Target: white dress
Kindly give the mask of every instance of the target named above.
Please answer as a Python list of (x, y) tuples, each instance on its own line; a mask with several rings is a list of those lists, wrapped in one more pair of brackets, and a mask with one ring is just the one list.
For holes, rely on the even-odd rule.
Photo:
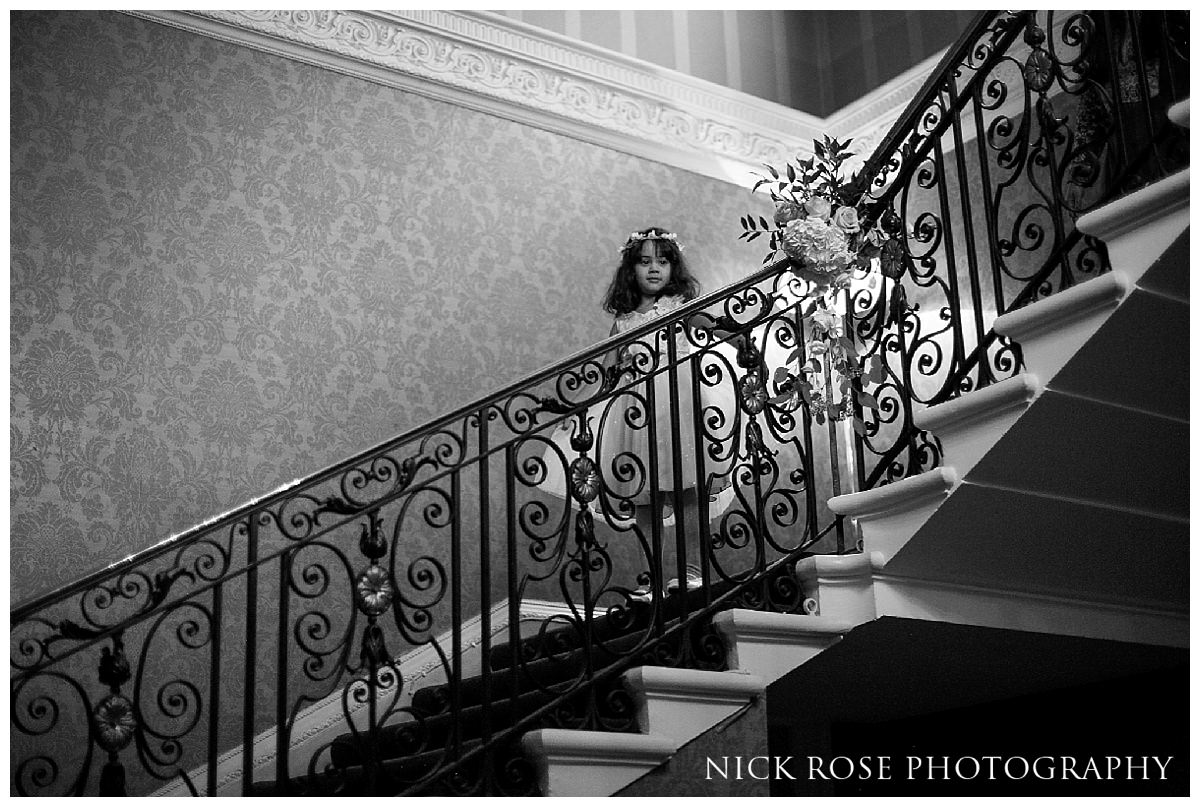
[[(618, 358), (619, 367), (631, 366), (620, 379), (616, 393), (589, 408), (586, 418), (595, 440), (587, 455), (599, 470), (599, 496), (590, 504), (599, 515), (606, 510), (618, 516), (632, 516), (630, 505), (649, 505), (652, 500), (652, 463), (656, 464), (658, 502), (669, 501), (670, 492), (697, 488), (711, 496), (729, 485), (731, 440), (736, 402), (732, 365), (715, 351), (698, 351), (681, 329), (675, 329), (676, 365), (671, 368), (666, 330), (655, 331), (623, 348)], [(615, 322), (615, 333), (627, 333), (678, 308), (686, 302), (681, 296), (662, 297), (647, 311), (619, 315)], [(563, 463), (553, 450), (546, 451), (547, 475), (540, 488), (563, 498), (569, 495)], [(577, 418), (571, 418), (551, 436), (569, 464), (581, 454), (568, 444), (577, 427)], [(676, 378), (678, 406), (672, 419), (670, 375)], [(681, 464), (677, 481), (673, 460), (676, 441), (676, 434)], [(655, 451), (651, 451), (651, 423), (644, 413), (652, 410)], [(711, 447), (702, 453), (698, 467), (696, 446)]]

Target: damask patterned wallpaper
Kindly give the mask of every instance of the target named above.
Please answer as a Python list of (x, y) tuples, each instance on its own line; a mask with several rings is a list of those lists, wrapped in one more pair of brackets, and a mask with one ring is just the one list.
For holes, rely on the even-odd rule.
[(114, 13), (12, 13), (10, 311), (11, 602), (51, 589), (276, 487), (474, 399), (606, 336), (610, 322), (598, 305), (625, 233), (654, 222), (678, 230), (706, 290), (760, 266), (760, 249), (737, 242), (739, 216), (755, 204), (746, 190), (470, 110)]

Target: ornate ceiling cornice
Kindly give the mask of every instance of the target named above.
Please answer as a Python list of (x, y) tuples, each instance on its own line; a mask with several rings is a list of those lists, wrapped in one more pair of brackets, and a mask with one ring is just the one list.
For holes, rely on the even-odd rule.
[(878, 138), (904, 107), (936, 59), (929, 60), (853, 104), (824, 119), (487, 12), (460, 12), (433, 10), (383, 12), (295, 10), (249, 11), (132, 11), (126, 13), (476, 109), (744, 186), (763, 163), (779, 164), (806, 151), (821, 133)]

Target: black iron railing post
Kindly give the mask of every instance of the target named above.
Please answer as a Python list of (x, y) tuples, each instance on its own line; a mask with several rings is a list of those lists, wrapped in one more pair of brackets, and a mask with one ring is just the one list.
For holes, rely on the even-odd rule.
[[(666, 340), (666, 369), (670, 411), (669, 422), (669, 436), (671, 452), (671, 468), (673, 493), (672, 504), (674, 515), (675, 551), (675, 579), (680, 587), (680, 593), (686, 593), (688, 549), (687, 544), (687, 523), (689, 514), (683, 510), (684, 492), (683, 464), (681, 432), (683, 425), (680, 418), (681, 403), (678, 374), (679, 357), (676, 331), (685, 327), (683, 323), (677, 323), (667, 327), (663, 334)], [(678, 596), (678, 606), (680, 618), (687, 617), (687, 596)], [(654, 378), (647, 383), (654, 384)]]
[[(480, 649), (483, 703), (490, 704), (492, 700), (492, 676), (489, 661), (491, 650), (491, 518), (489, 436), (489, 422), (493, 409), (485, 406), (478, 413), (479, 492), (480, 506), (479, 544), (480, 580), (479, 609), (481, 633)], [(491, 758), (490, 741), (492, 736), (491, 709), (484, 709), (481, 716), (481, 738), (489, 748), (485, 756), (481, 780), (486, 783), (491, 777)]]
[(291, 782), (288, 774), (289, 754), (288, 755), (291, 721), (288, 712), (288, 696), (290, 675), (289, 656), (290, 591), (294, 551), (289, 550), (279, 555), (279, 589), (277, 634), (275, 640), (277, 644), (276, 649), (275, 749), (275, 795), (285, 795), (291, 791)]
[(462, 739), (461, 732), (463, 665), (463, 631), (462, 540), (461, 509), (462, 495), (460, 473), (456, 468), (451, 474), (450, 516), (451, 522), (450, 570), (451, 588), (451, 629), (452, 633), (449, 677), (450, 691), (450, 712), (452, 716), (449, 747), (450, 752), (456, 756), (460, 755)]
[[(368, 566), (357, 576), (354, 594), (355, 607), (368, 619), (363, 634), (360, 655), (361, 668), (365, 671), (365, 682), (368, 714), (364, 748), (365, 755), (366, 793), (376, 795), (388, 795), (381, 791), (381, 761), (379, 751), (381, 738), (378, 708), (380, 673), (392, 663), (378, 618), (390, 609), (394, 596), (394, 589), (389, 574), (378, 562), (388, 553), (388, 543), (383, 534), (379, 510), (372, 510), (367, 513), (359, 541), (359, 551), (367, 558)], [(393, 670), (395, 680), (390, 683), (398, 690), (403, 686), (403, 679)]]
[(126, 773), (118, 753), (130, 744), (139, 728), (140, 716), (133, 702), (121, 692), (122, 687), (132, 678), (131, 666), (125, 653), (121, 631), (112, 635), (112, 648), (103, 648), (99, 665), (99, 681), (109, 689), (109, 693), (96, 705), (93, 714), (95, 740), (107, 756), (99, 781), (99, 795), (104, 796), (126, 796)]
[(639, 386), (644, 392), (644, 427), (648, 432), (647, 455), (643, 461), (649, 473), (643, 477), (643, 482), (648, 486), (650, 514), (649, 520), (651, 533), (650, 588), (653, 595), (660, 604), (654, 610), (655, 633), (660, 635), (664, 632), (666, 619), (665, 610), (658, 599), (664, 591), (665, 584), (664, 569), (663, 525), (661, 517), (662, 505), (658, 449), (658, 432), (655, 381), (654, 375), (661, 363), (661, 355), (657, 350), (657, 340), (661, 338), (660, 331), (655, 331), (652, 337), (656, 351), (649, 358)]
[[(521, 614), (520, 610), (521, 590), (518, 565), (518, 520), (515, 483), (517, 446), (510, 443), (505, 449), (505, 482), (507, 525), (506, 535), (508, 638), (509, 647), (513, 649), (508, 673), (509, 685), (508, 708), (515, 714), (520, 692), (521, 675), (526, 653), (520, 629)], [(487, 665), (491, 660), (485, 659)]]
[(763, 354), (755, 344), (753, 336), (748, 334), (738, 347), (737, 362), (744, 372), (738, 387), (738, 403), (747, 418), (744, 446), (748, 473), (752, 483), (753, 513), (751, 517), (754, 541), (754, 557), (751, 567), (756, 575), (766, 567), (767, 525), (762, 477), (766, 473), (770, 473), (770, 460), (759, 419), (767, 405), (766, 381), (764, 377)]
[(212, 651), (210, 656), (209, 679), (209, 703), (208, 720), (209, 724), (207, 748), (206, 783), (206, 793), (210, 796), (217, 796), (217, 766), (215, 762), (219, 757), (219, 733), (221, 710), (222, 671), (223, 609), (224, 585), (219, 585), (212, 590)]
[[(242, 765), (242, 796), (252, 795), (254, 772), (254, 753), (257, 656), (257, 627), (258, 597), (257, 590), (259, 570), (258, 561), (259, 516), (258, 512), (251, 512), (246, 521), (246, 537), (247, 569), (245, 623), (246, 629), (243, 664), (242, 745), (241, 751)], [(210, 766), (215, 766), (217, 760), (209, 759)]]
[[(700, 359), (701, 355), (689, 357), (689, 376), (691, 383), (688, 393), (692, 402), (690, 423), (686, 425), (690, 430), (691, 441), (694, 449), (693, 455), (698, 507), (697, 528), (697, 566), (700, 571), (705, 607), (711, 603), (710, 585), (712, 580), (710, 557), (711, 546), (710, 507), (709, 486), (705, 469), (705, 441), (706, 429), (703, 423), (704, 409), (700, 378), (704, 368)], [(676, 518), (682, 518), (687, 514), (679, 513)]]

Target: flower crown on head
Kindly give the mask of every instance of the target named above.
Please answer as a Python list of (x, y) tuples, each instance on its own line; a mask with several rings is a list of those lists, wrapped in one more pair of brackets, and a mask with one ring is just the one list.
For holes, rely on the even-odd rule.
[(618, 253), (622, 255), (635, 244), (647, 240), (666, 240), (672, 242), (679, 253), (683, 254), (684, 250), (683, 245), (679, 242), (677, 234), (672, 232), (664, 233), (656, 233), (648, 230), (644, 232), (632, 232)]

